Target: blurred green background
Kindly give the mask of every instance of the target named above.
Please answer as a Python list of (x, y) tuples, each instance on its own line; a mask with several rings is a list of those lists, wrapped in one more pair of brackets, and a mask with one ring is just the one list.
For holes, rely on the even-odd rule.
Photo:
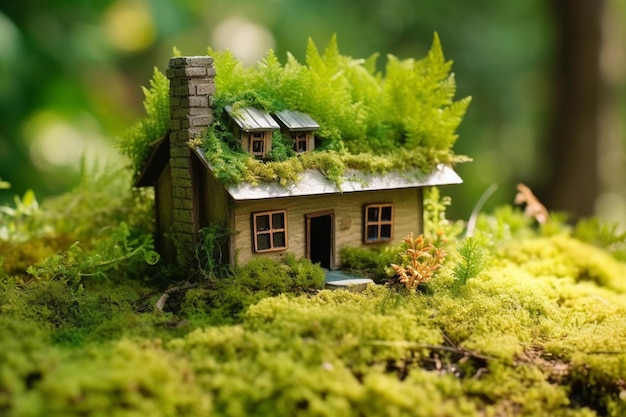
[(513, 201), (517, 182), (527, 183), (551, 210), (567, 211), (573, 218), (595, 214), (626, 225), (626, 2), (615, 0), (475, 0), (315, 0), (29, 0), (0, 5), (0, 178), (11, 183), (11, 190), (0, 190), (0, 204), (32, 188), (40, 199), (61, 193), (77, 182), (81, 157), (92, 163), (117, 163), (122, 158), (112, 149), (111, 142), (143, 114), (141, 85), (147, 85), (155, 65), (164, 70), (175, 46), (185, 55), (206, 54), (207, 45), (215, 49), (230, 48), (243, 62), (254, 63), (272, 47), (283, 63), (288, 50), (302, 63), (308, 36), (322, 49), (336, 32), (341, 53), (365, 59), (375, 51), (404, 58), (425, 56), (435, 31), (439, 33), (446, 57), (454, 61), (459, 97), (474, 97), (460, 131), (455, 153), (472, 156), (474, 162), (456, 167), (466, 184), (443, 189), (454, 201), (448, 213), (454, 218), (467, 218), (482, 192), (494, 183), (500, 185), (484, 209)]

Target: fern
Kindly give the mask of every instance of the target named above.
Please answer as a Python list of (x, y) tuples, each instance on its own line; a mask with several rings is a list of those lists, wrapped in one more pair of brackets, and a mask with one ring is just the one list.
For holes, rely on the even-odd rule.
[(146, 116), (138, 121), (132, 126), (117, 140), (115, 144), (122, 154), (126, 155), (130, 160), (132, 170), (137, 175), (141, 170), (148, 158), (155, 143), (159, 141), (167, 131), (170, 117), (169, 112), (169, 79), (155, 67), (153, 76), (150, 82), (150, 88), (142, 87), (144, 95), (144, 107), (146, 112)]
[(485, 255), (485, 251), (479, 239), (475, 237), (467, 237), (458, 244), (457, 249), (462, 258), (455, 266), (453, 270), (453, 274), (460, 284), (465, 284), (470, 279), (477, 276), (484, 268), (486, 264)]
[[(439, 163), (451, 164), (467, 160), (454, 154), (451, 149), (457, 138), (456, 132), (471, 98), (454, 101), (456, 90), (454, 75), (450, 72), (452, 63), (445, 60), (439, 39), (435, 33), (432, 47), (425, 58), (401, 60), (389, 55), (384, 75), (376, 71), (377, 53), (366, 59), (355, 59), (341, 54), (334, 35), (321, 54), (312, 40), (308, 40), (304, 65), (288, 53), (286, 63), (282, 65), (272, 49), (256, 66), (246, 67), (228, 51), (216, 51), (209, 48), (217, 72), (214, 102), (215, 121), (204, 141), (204, 148), (217, 176), (228, 184), (250, 181), (278, 181), (284, 184), (299, 177), (295, 169), (319, 169), (333, 182), (340, 184), (347, 169), (357, 169), (366, 172), (386, 173), (390, 171), (429, 172)], [(266, 168), (242, 152), (228, 127), (228, 116), (223, 109), (227, 104), (236, 108), (248, 106), (260, 107), (270, 112), (288, 108), (309, 113), (321, 126), (316, 135), (319, 142), (316, 152), (323, 155), (305, 158), (289, 170), (279, 164)], [(141, 170), (154, 145), (167, 130), (169, 115), (168, 79), (156, 69), (149, 88), (144, 87), (146, 116), (129, 129), (116, 144), (121, 152), (129, 157), (135, 175)], [(270, 160), (276, 162), (295, 161), (287, 140), (275, 135)]]
[[(318, 168), (339, 185), (347, 167), (368, 172), (386, 173), (392, 170), (429, 172), (439, 163), (451, 164), (467, 160), (456, 155), (450, 150), (458, 137), (455, 132), (471, 99), (453, 100), (456, 90), (454, 75), (450, 71), (452, 63), (444, 59), (439, 37), (435, 34), (432, 46), (427, 56), (420, 60), (401, 60), (389, 55), (385, 75), (376, 72), (377, 53), (366, 60), (351, 58), (340, 53), (336, 36), (332, 38), (322, 53), (312, 40), (308, 40), (304, 65), (299, 63), (291, 54), (287, 54), (287, 62), (282, 66), (272, 49), (256, 66), (245, 68), (230, 52), (208, 51), (215, 59), (216, 72), (216, 107), (217, 131), (228, 125), (227, 115), (220, 111), (226, 104), (234, 107), (257, 106), (271, 112), (287, 108), (303, 111), (311, 115), (321, 126), (316, 135), (320, 142), (318, 149), (325, 152), (323, 156), (309, 158), (300, 165), (301, 169)], [(234, 172), (243, 165), (220, 164), (228, 173), (217, 175), (239, 183), (251, 175), (258, 181), (276, 181), (276, 172), (257, 166), (257, 162), (245, 161), (245, 167), (254, 173)], [(271, 160), (282, 162), (293, 155), (278, 136), (273, 143), (275, 150), (269, 155)], [(238, 145), (230, 142), (228, 147), (235, 150)]]

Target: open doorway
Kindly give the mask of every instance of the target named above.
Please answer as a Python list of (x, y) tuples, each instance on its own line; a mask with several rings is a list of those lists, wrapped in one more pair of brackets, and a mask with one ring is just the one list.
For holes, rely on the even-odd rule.
[(307, 234), (306, 245), (306, 256), (313, 263), (319, 263), (321, 267), (328, 269), (332, 269), (334, 265), (334, 215), (333, 211), (315, 212), (306, 215), (306, 230)]

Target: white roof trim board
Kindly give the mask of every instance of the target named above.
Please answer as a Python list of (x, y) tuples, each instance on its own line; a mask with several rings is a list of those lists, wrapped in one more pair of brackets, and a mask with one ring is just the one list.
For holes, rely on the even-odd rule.
[(285, 127), (291, 131), (297, 132), (298, 131), (310, 131), (319, 130), (320, 125), (307, 114), (302, 112), (290, 110), (282, 110), (274, 114)]
[(379, 174), (364, 174), (358, 171), (351, 171), (345, 178), (340, 187), (330, 181), (318, 170), (309, 170), (302, 173), (298, 182), (290, 186), (285, 187), (276, 182), (253, 185), (246, 183), (235, 186), (227, 187), (228, 191), (234, 199), (238, 201), (285, 197), (308, 196), (367, 191), (389, 190), (462, 183), (462, 179), (451, 168), (441, 164), (435, 171), (430, 174), (418, 178), (392, 173), (383, 175)]
[(247, 132), (274, 130), (278, 130), (280, 127), (271, 115), (267, 112), (258, 108), (246, 107), (240, 108), (234, 111), (231, 106), (226, 106), (225, 109), (241, 129)]

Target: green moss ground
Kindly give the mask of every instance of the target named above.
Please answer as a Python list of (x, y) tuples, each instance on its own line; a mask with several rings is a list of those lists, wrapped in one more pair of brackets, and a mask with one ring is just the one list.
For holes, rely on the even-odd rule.
[[(67, 196), (43, 204), (31, 213), (9, 218), (20, 223), (1, 243), (4, 267), (0, 271), (0, 414), (4, 416), (294, 416), (623, 416), (626, 410), (626, 264), (620, 261), (615, 240), (608, 249), (582, 242), (571, 229), (556, 223), (538, 229), (510, 206), (479, 219), (476, 239), (484, 256), (483, 265), (463, 281), (458, 277), (463, 258), (456, 248), (460, 239), (447, 235), (448, 260), (433, 280), (413, 296), (399, 286), (373, 286), (362, 293), (311, 289), (320, 285), (321, 270), (293, 257), (281, 265), (261, 261), (215, 278), (126, 259), (104, 269), (92, 259), (106, 260), (115, 235), (106, 224), (125, 219), (132, 237), (144, 232), (150, 199), (120, 192), (119, 179), (95, 177)], [(83, 249), (50, 265), (80, 265), (81, 274), (49, 274), (37, 280), (25, 272), (30, 263), (41, 267), (43, 258), (66, 247), (76, 238)], [(164, 290), (178, 286), (161, 310), (155, 308)], [(58, 215), (69, 201), (82, 208), (73, 215)], [(96, 183), (91, 200), (80, 200), (85, 191)], [(97, 222), (85, 205), (99, 206)], [(135, 202), (132, 211), (122, 211), (130, 199)], [(368, 272), (385, 268), (365, 264)]]

